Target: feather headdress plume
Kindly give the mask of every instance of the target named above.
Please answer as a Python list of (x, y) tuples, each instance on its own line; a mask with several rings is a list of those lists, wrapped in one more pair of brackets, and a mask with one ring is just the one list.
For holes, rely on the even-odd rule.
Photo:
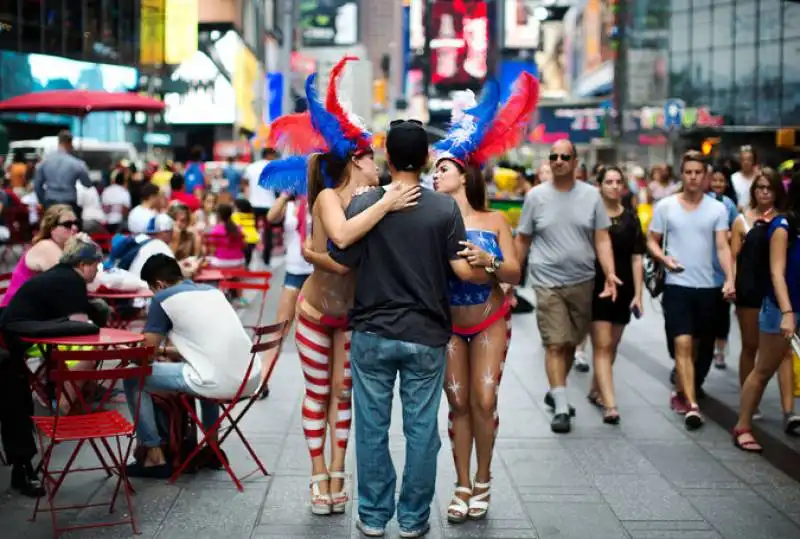
[(524, 72), (519, 77), (515, 83), (512, 93), (484, 134), (477, 148), (471, 157), (470, 161), (479, 166), (485, 164), (490, 158), (504, 153), (520, 144), (538, 104), (539, 96), (539, 82), (532, 74)]
[(293, 155), (303, 155), (321, 151), (327, 151), (327, 145), (324, 139), (313, 126), (310, 114), (307, 112), (282, 116), (272, 122), (268, 138), (267, 145), (283, 153)]
[(271, 161), (263, 168), (259, 178), (258, 184), (263, 188), (280, 193), (287, 192), (292, 193), (298, 196), (303, 196), (307, 194), (307, 184), (308, 156), (290, 156), (277, 160)]
[(342, 131), (347, 138), (355, 142), (357, 150), (367, 150), (371, 149), (371, 136), (363, 124), (363, 121), (348, 110), (339, 97), (339, 83), (345, 67), (348, 62), (358, 60), (357, 56), (345, 56), (333, 67), (330, 73), (325, 105), (327, 110), (333, 114), (339, 121), (342, 127)]
[(484, 88), (480, 102), (476, 104), (474, 94), (470, 91), (457, 94), (454, 99), (454, 105), (450, 129), (446, 137), (434, 145), (434, 149), (437, 153), (437, 159), (447, 158), (455, 160), (464, 165), (470, 161), (470, 156), (477, 148), (480, 143), (487, 128), (494, 118), (500, 99), (500, 92), (499, 85), (494, 81), (489, 81)]

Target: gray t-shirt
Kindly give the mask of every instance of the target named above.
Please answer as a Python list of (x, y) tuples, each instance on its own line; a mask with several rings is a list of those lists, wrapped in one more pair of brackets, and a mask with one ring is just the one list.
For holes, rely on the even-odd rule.
[(526, 236), (533, 236), (529, 257), (529, 271), (533, 286), (549, 288), (574, 285), (593, 279), (595, 275), (595, 256), (594, 237), (595, 231), (609, 228), (611, 223), (597, 188), (579, 180), (569, 192), (558, 191), (549, 181), (532, 188), (526, 196), (517, 232)]
[(686, 211), (680, 203), (676, 194), (662, 200), (655, 208), (649, 231), (663, 235), (666, 231), (666, 252), (684, 266), (684, 271), (679, 273), (667, 272), (665, 278), (665, 284), (694, 288), (720, 288), (724, 282), (724, 274), (715, 270), (716, 252), (716, 232), (728, 230), (728, 213), (724, 204), (708, 196), (704, 197), (699, 206), (694, 211)]

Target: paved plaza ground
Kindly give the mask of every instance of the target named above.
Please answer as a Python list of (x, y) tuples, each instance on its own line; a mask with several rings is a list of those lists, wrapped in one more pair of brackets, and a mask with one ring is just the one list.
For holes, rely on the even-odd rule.
[[(542, 353), (533, 315), (515, 315), (513, 325), (514, 335), (500, 393), (500, 431), (493, 468), (492, 506), (486, 521), (455, 526), (446, 523), (445, 513), (455, 479), (446, 432), (446, 402), (442, 401), (439, 425), (443, 439), (430, 538), (689, 539), (797, 539), (800, 535), (800, 484), (773, 466), (766, 458), (737, 452), (726, 429), (711, 421), (701, 430), (690, 434), (683, 428), (682, 419), (668, 409), (670, 362), (665, 349), (660, 309), (648, 303), (645, 317), (629, 326), (615, 371), (621, 424), (615, 427), (602, 424), (601, 413), (585, 400), (590, 375), (572, 373), (569, 393), (578, 413), (571, 435), (554, 435), (549, 428), (550, 417), (541, 400), (547, 390)], [(136, 481), (135, 509), (143, 537), (164, 539), (263, 538), (357, 538), (355, 502), (343, 516), (313, 517), (309, 510), (308, 492), (309, 460), (300, 424), (302, 377), (294, 346), (288, 342), (273, 376), (270, 398), (253, 407), (244, 428), (273, 475), (246, 482), (244, 494), (236, 491), (225, 472), (206, 472), (182, 478), (176, 486), (157, 481)], [(0, 537), (13, 539), (50, 537), (51, 527), (48, 515), (42, 514), (37, 523), (28, 523), (32, 502), (0, 493)], [(111, 482), (96, 474), (90, 473), (67, 480), (61, 498), (78, 502), (109, 495)], [(710, 406), (724, 410), (727, 401), (735, 404), (736, 372), (712, 372), (708, 382)], [(397, 469), (402, 470), (404, 449), (399, 399), (396, 403), (390, 441)], [(763, 427), (776, 435), (779, 412), (774, 382), (765, 397)], [(233, 444), (226, 448), (236, 470), (249, 471), (253, 466), (241, 445)], [(114, 529), (83, 531), (73, 537), (130, 537), (129, 526)], [(65, 519), (77, 523), (101, 518), (106, 511), (97, 508), (64, 514)], [(267, 314), (274, 314), (278, 287), (270, 293)], [(8, 467), (0, 470), (0, 489), (8, 485)], [(732, 358), (738, 354), (738, 336), (732, 331)], [(355, 456), (352, 443), (347, 470), (353, 473)], [(397, 537), (397, 525), (392, 521), (386, 537)], [(780, 451), (795, 450), (797, 443), (782, 444)], [(276, 271), (274, 283), (282, 283), (282, 271)], [(719, 412), (724, 423), (732, 411)], [(92, 453), (85, 453), (83, 461), (91, 462)]]

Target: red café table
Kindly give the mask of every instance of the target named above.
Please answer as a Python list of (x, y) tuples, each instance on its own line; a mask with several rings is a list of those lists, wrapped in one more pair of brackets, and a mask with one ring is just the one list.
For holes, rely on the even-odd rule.
[(129, 329), (130, 324), (135, 321), (137, 317), (132, 317), (124, 316), (120, 311), (119, 307), (123, 304), (131, 302), (136, 299), (148, 299), (153, 297), (152, 291), (148, 289), (144, 289), (133, 291), (119, 291), (103, 289), (101, 288), (88, 294), (90, 298), (95, 298), (102, 299), (108, 303), (111, 310), (111, 316), (108, 322), (109, 328), (122, 329)]
[(225, 274), (221, 270), (212, 268), (202, 268), (194, 275), (193, 279), (195, 282), (204, 283), (219, 282), (225, 280)]
[[(49, 407), (52, 403), (51, 394), (47, 387), (49, 381), (46, 372), (51, 365), (51, 351), (53, 346), (71, 346), (112, 347), (136, 345), (142, 343), (145, 337), (141, 334), (115, 328), (101, 328), (97, 334), (74, 336), (48, 337), (20, 337), (22, 341), (40, 346), (42, 352), (43, 362), (32, 375), (30, 379), (34, 390)], [(93, 439), (88, 441), (104, 468), (108, 469), (104, 456)], [(104, 394), (99, 405), (101, 407), (106, 404), (111, 395), (110, 388)], [(100, 439), (110, 455), (114, 454), (106, 439)], [(101, 363), (98, 368), (102, 367)]]

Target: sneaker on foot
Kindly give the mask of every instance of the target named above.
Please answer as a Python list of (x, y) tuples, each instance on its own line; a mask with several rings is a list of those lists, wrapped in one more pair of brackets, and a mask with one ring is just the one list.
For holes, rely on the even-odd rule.
[(689, 406), (684, 395), (680, 393), (673, 391), (670, 398), (670, 406), (673, 411), (680, 415), (684, 415), (689, 411)]
[(714, 356), (714, 365), (716, 369), (723, 370), (727, 368), (726, 362), (725, 353), (721, 351), (717, 351)]
[(417, 538), (422, 537), (427, 534), (430, 528), (430, 524), (426, 522), (423, 526), (415, 530), (408, 531), (400, 530), (399, 535), (401, 538), (408, 539), (413, 539)]
[(380, 528), (368, 526), (359, 519), (356, 524), (356, 526), (363, 535), (367, 537), (383, 537), (385, 534), (385, 528)]
[(588, 361), (584, 352), (576, 352), (574, 359), (574, 365), (575, 369), (579, 372), (586, 373), (590, 371), (590, 367)]
[(569, 414), (556, 414), (553, 418), (551, 422), (551, 431), (555, 433), (569, 433), (571, 430), (571, 422)]
[(786, 434), (794, 436), (798, 434), (798, 430), (800, 430), (800, 416), (792, 412), (785, 412), (784, 415), (784, 430)]
[(699, 409), (700, 408), (696, 405), (691, 405), (686, 413), (684, 418), (685, 426), (688, 430), (696, 430), (703, 426), (704, 421)]
[[(544, 402), (547, 407), (551, 409), (551, 411), (555, 409), (555, 402), (552, 394), (548, 391), (544, 398)], [(576, 413), (575, 408), (571, 405), (569, 405), (569, 413), (570, 417), (575, 417)]]

